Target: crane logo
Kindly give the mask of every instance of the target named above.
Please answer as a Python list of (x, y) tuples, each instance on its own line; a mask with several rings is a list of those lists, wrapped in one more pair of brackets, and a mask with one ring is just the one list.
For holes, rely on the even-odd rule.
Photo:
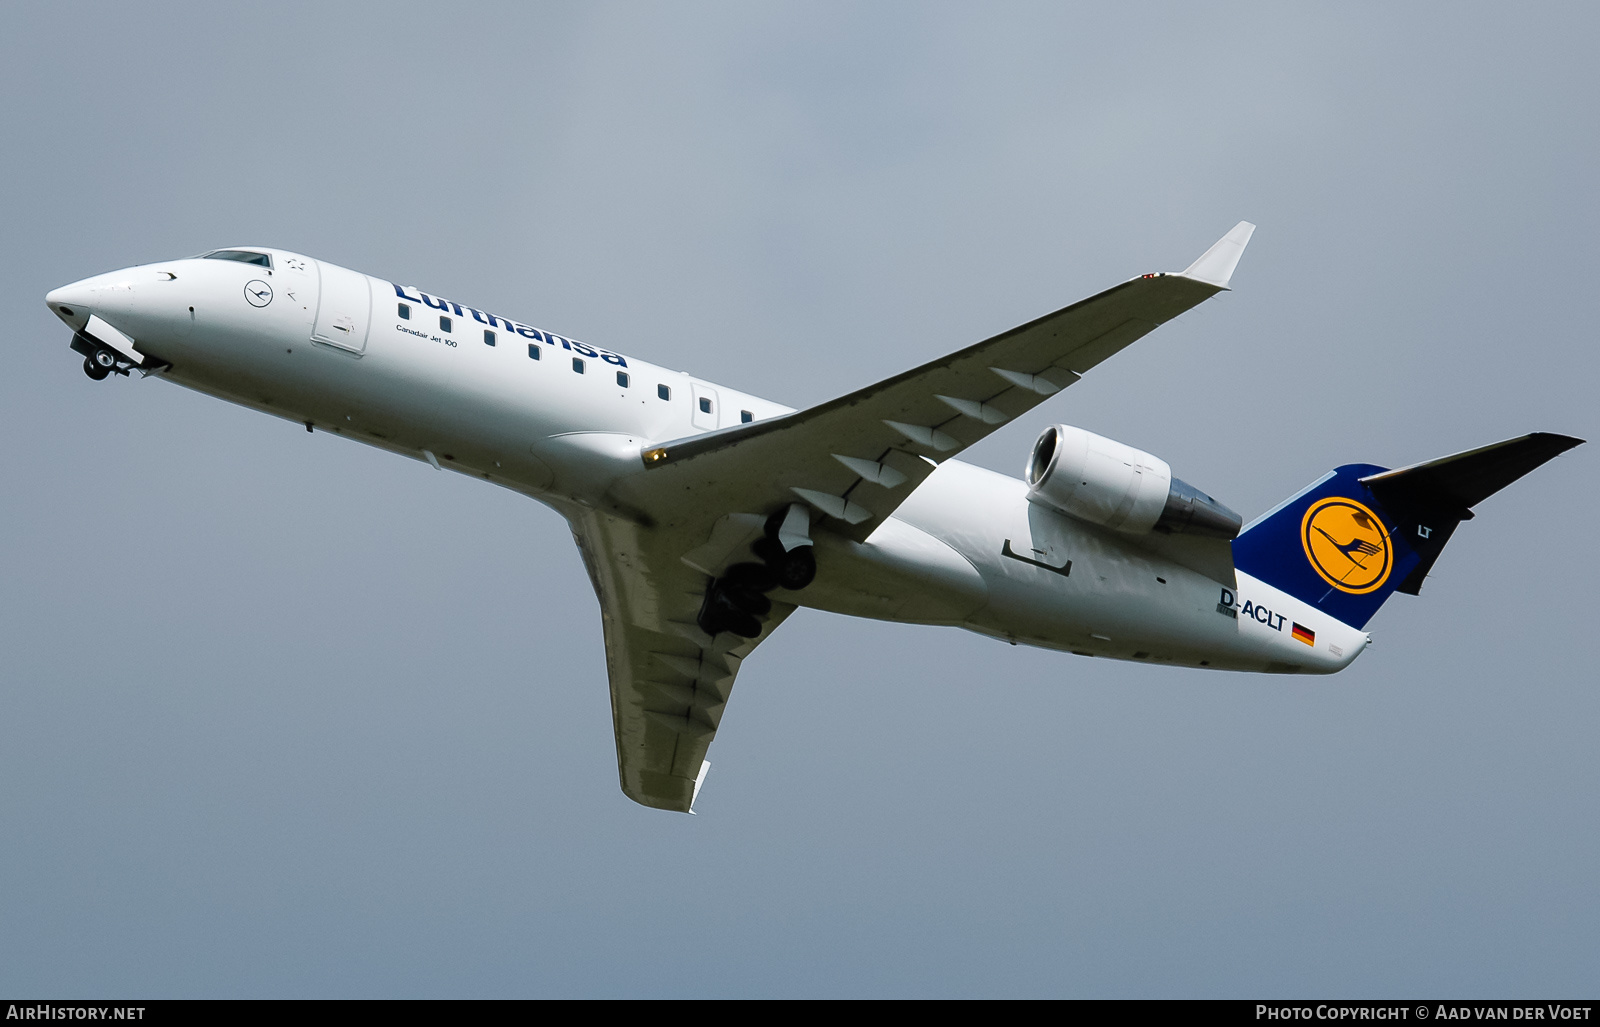
[(270, 285), (260, 280), (252, 280), (245, 285), (244, 292), (247, 302), (256, 307), (263, 307), (269, 304), (273, 298), (273, 291)]
[(1378, 589), (1389, 578), (1393, 565), (1393, 546), (1380, 518), (1369, 507), (1348, 498), (1332, 497), (1320, 500), (1309, 507), (1302, 520), (1301, 533), (1303, 547), (1310, 564), (1323, 579), (1335, 588), (1350, 594), (1366, 594)]

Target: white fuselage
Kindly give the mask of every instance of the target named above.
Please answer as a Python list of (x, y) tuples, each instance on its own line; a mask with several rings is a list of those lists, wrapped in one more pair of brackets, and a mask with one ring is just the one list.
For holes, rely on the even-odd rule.
[[(185, 259), (129, 268), (55, 290), (46, 303), (76, 330), (94, 313), (133, 339), (148, 365), (187, 387), (512, 488), (548, 504), (570, 518), (601, 505), (620, 476), (646, 473), (638, 454), (652, 444), (789, 412), (791, 408), (430, 295), (288, 252), (272, 250), (272, 269), (223, 259)], [(1343, 669), (1367, 645), (1368, 636), (1243, 573), (1232, 590), (1125, 537), (1029, 501), (1025, 482), (949, 459), (863, 544), (817, 530), (818, 577), (795, 601), (801, 605), (878, 619), (955, 625), (1008, 641), (1099, 656), (1224, 669), (1327, 673)], [(1314, 648), (1292, 637), (1294, 622), (1315, 631)], [(267, 286), (246, 303), (245, 288), (253, 281)]]

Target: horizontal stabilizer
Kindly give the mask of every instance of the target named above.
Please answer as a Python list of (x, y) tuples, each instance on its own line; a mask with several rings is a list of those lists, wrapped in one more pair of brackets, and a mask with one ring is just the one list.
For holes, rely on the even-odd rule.
[(1360, 480), (1386, 505), (1393, 499), (1404, 499), (1413, 504), (1423, 504), (1458, 512), (1462, 519), (1471, 519), (1471, 508), (1554, 457), (1581, 444), (1584, 440), (1557, 434), (1541, 432), (1366, 477)]
[(1351, 627), (1362, 628), (1392, 592), (1415, 595), (1459, 524), (1473, 517), (1471, 507), (1583, 440), (1555, 434), (1537, 433), (1394, 470), (1368, 464), (1351, 464), (1336, 468), (1250, 525), (1232, 545), (1236, 568), (1315, 606)]
[(1580, 439), (1552, 433), (1536, 433), (1402, 468), (1369, 475), (1360, 479), (1387, 512), (1414, 535), (1408, 541), (1420, 559), (1396, 588), (1403, 594), (1415, 595), (1459, 523), (1474, 518), (1471, 508), (1554, 457), (1584, 442)]

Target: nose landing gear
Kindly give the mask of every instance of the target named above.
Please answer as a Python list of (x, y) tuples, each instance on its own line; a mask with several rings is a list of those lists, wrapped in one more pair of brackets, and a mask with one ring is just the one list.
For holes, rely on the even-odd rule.
[(94, 381), (102, 381), (113, 373), (128, 376), (134, 364), (111, 349), (79, 331), (72, 339), (71, 348), (85, 357), (83, 367), (85, 374)]
[[(87, 376), (96, 381), (104, 380), (112, 373), (118, 370), (116, 357), (107, 349), (98, 349), (84, 360), (83, 368)], [(120, 373), (128, 374), (125, 370)]]

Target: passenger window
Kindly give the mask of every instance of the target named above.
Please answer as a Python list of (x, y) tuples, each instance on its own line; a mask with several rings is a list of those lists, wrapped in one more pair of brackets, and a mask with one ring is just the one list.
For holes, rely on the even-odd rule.
[(444, 316), (440, 316), (439, 321), (439, 325), (441, 330), (447, 333), (452, 332), (452, 321), (450, 317)]
[(705, 397), (699, 398), (699, 408), (702, 413), (708, 414), (712, 412), (712, 403), (710, 399)]
[(616, 372), (616, 380), (618, 385), (623, 388), (629, 387), (630, 378), (628, 373), (623, 371)]
[(572, 367), (574, 372), (581, 374), (585, 373), (585, 368), (584, 359), (575, 357), (572, 360)]
[(670, 401), (671, 395), (671, 391), (670, 387), (664, 384), (658, 384), (657, 392), (659, 400)]
[(492, 347), (496, 345), (496, 333), (491, 330), (485, 330), (483, 334), (485, 345)]
[(530, 359), (537, 360), (541, 360), (542, 351), (540, 345), (536, 343), (530, 343), (528, 346), (528, 355)]
[(410, 320), (411, 314), (411, 309), (408, 304), (400, 303), (398, 306), (398, 315), (401, 320)]
[(741, 410), (741, 423), (751, 423), (753, 420), (753, 415), (751, 411), (745, 410)]

